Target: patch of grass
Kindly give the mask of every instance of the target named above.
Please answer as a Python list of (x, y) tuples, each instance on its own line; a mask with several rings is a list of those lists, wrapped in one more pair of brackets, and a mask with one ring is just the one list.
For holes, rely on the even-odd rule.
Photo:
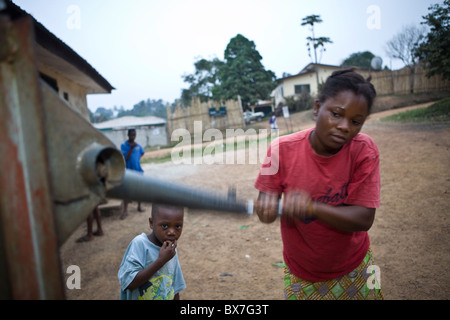
[(383, 118), (382, 121), (401, 122), (437, 122), (450, 121), (450, 97), (445, 99), (441, 100), (428, 107), (412, 110), (407, 111), (403, 112)]
[(146, 157), (141, 159), (141, 164), (152, 163), (163, 163), (171, 160), (171, 154), (169, 151), (168, 153), (162, 156), (158, 157)]
[[(260, 137), (253, 137), (237, 142), (236, 140), (232, 143), (225, 143), (221, 145), (215, 146), (202, 146), (200, 151), (200, 147), (190, 149), (191, 159), (199, 155), (205, 155), (205, 149), (208, 147), (207, 154), (214, 155), (217, 153), (220, 153), (232, 150), (238, 151), (237, 150), (245, 148), (249, 148), (251, 144), (270, 144), (274, 137), (273, 136), (258, 138)], [(141, 160), (141, 164), (150, 163), (163, 163), (172, 160), (172, 152), (167, 153), (159, 157), (146, 157)], [(178, 142), (172, 144), (171, 148), (175, 146), (179, 143)], [(180, 156), (183, 151), (180, 149)], [(183, 152), (189, 152), (188, 150)]]

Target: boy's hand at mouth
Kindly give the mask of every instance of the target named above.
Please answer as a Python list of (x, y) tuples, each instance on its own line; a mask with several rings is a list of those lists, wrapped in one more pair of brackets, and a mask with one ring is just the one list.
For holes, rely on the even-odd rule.
[(177, 246), (176, 240), (172, 241), (166, 240), (162, 245), (159, 252), (159, 258), (165, 262), (163, 263), (165, 263), (174, 257), (176, 252), (175, 250)]

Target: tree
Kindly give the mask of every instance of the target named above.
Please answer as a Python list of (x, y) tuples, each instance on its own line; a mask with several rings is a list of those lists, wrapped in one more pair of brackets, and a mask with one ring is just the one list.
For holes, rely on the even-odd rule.
[(117, 117), (130, 116), (136, 116), (140, 117), (147, 116), (154, 116), (163, 118), (167, 118), (167, 114), (166, 107), (163, 100), (160, 99), (156, 100), (150, 99), (146, 99), (148, 100), (143, 100), (133, 106), (132, 110), (123, 110), (125, 109), (118, 110), (118, 113)]
[(404, 27), (398, 34), (396, 34), (393, 38), (387, 42), (386, 52), (388, 56), (394, 59), (399, 59), (404, 63), (405, 67), (409, 68), (411, 72), (410, 81), (410, 92), (413, 93), (415, 68), (418, 61), (418, 59), (415, 52), (418, 44), (424, 36), (425, 28), (421, 27), (421, 28), (414, 25)]
[(244, 106), (255, 103), (260, 99), (264, 99), (268, 98), (271, 92), (276, 87), (275, 74), (271, 71), (265, 69), (261, 62), (262, 57), (256, 49), (255, 43), (249, 40), (239, 33), (237, 36), (231, 39), (224, 52), (225, 63), (218, 69), (218, 77), (219, 83), (212, 88), (213, 99), (218, 100), (236, 99), (239, 94)]
[(92, 123), (97, 123), (107, 121), (113, 118), (113, 111), (104, 107), (98, 107), (94, 113), (92, 114), (90, 114), (90, 119)]
[(193, 97), (199, 97), (202, 102), (206, 101), (212, 98), (212, 89), (214, 86), (219, 84), (217, 75), (218, 71), (224, 62), (216, 58), (212, 60), (200, 59), (194, 63), (195, 69), (195, 74), (186, 74), (182, 76), (184, 82), (190, 83), (190, 87), (187, 89), (183, 89), (181, 97), (184, 105), (190, 105)]
[(424, 64), (427, 69), (427, 77), (440, 74), (445, 79), (450, 80), (450, 0), (445, 0), (442, 6), (436, 4), (429, 7), (428, 10), (430, 11), (428, 15), (422, 17), (425, 21), (421, 23), (430, 26), (430, 30), (426, 36), (424, 41), (416, 48), (415, 54)]
[[(326, 51), (325, 44), (328, 43), (333, 43), (329, 37), (320, 37), (316, 38), (314, 31), (314, 24), (323, 22), (319, 15), (310, 15), (302, 19), (301, 26), (310, 25), (311, 27), (312, 37), (307, 37), (308, 54), (311, 58), (311, 44), (314, 52), (314, 63), (317, 64), (321, 59), (323, 52)], [(319, 61), (317, 58), (317, 49), (320, 48), (320, 53), (321, 55)], [(317, 86), (319, 87), (319, 78), (317, 70), (316, 75)]]
[(363, 52), (359, 52), (353, 53), (347, 58), (342, 62), (341, 66), (344, 67), (349, 67), (353, 66), (367, 69), (371, 68), (371, 62), (375, 55), (369, 51), (365, 51)]
[(423, 38), (425, 30), (424, 28), (420, 28), (414, 25), (410, 25), (405, 27), (390, 40), (387, 43), (386, 52), (388, 56), (394, 59), (398, 59), (402, 61), (406, 67), (415, 66), (418, 60), (415, 54), (416, 47), (419, 41)]
[(329, 37), (320, 37), (316, 38), (314, 31), (314, 24), (323, 22), (319, 15), (311, 15), (302, 19), (301, 26), (310, 25), (311, 27), (312, 37), (307, 37), (308, 54), (311, 58), (311, 44), (314, 52), (314, 63), (316, 64), (320, 62), (321, 56), (319, 60), (317, 58), (317, 49), (320, 48), (320, 52), (322, 57), (323, 52), (326, 51), (325, 44), (329, 43), (333, 43)]

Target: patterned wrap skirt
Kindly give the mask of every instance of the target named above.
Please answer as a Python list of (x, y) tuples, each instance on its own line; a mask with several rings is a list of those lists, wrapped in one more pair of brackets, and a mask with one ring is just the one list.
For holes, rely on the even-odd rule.
[(312, 282), (301, 279), (292, 274), (286, 264), (284, 264), (285, 296), (286, 300), (383, 300), (384, 298), (381, 290), (380, 271), (379, 267), (374, 264), (374, 261), (370, 247), (365, 257), (358, 267), (349, 273), (341, 277), (321, 282)]

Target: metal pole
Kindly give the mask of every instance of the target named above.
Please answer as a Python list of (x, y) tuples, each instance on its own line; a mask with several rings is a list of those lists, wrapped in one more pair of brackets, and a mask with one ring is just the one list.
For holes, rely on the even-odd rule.
[(152, 178), (131, 170), (126, 170), (124, 176), (122, 184), (118, 187), (107, 191), (106, 196), (109, 198), (114, 198), (132, 201), (152, 202), (182, 206), (197, 209), (204, 209), (230, 212), (247, 213), (247, 204), (209, 193), (205, 191), (193, 189), (184, 186), (168, 183), (164, 181)]

